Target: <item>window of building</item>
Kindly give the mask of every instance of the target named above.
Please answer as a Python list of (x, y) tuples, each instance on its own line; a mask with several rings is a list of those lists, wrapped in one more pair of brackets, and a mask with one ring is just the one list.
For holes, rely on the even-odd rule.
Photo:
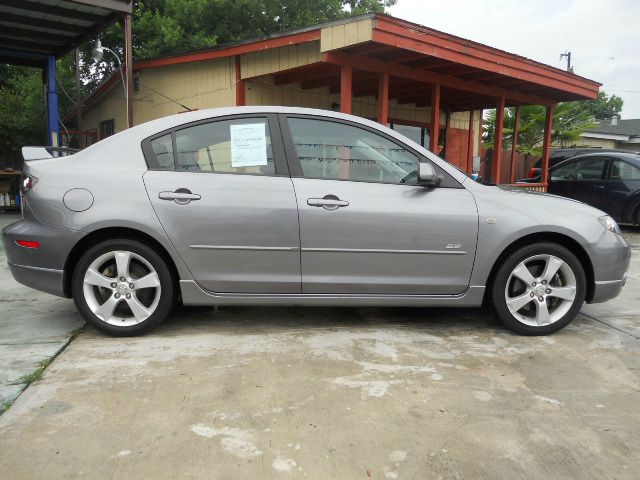
[(115, 123), (114, 119), (111, 119), (100, 122), (99, 127), (100, 139), (107, 138), (115, 133)]

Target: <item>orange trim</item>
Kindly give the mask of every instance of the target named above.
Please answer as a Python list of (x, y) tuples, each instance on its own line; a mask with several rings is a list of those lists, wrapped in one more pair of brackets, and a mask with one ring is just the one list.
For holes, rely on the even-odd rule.
[(388, 115), (389, 93), (389, 79), (390, 77), (388, 73), (380, 73), (379, 76), (378, 94), (377, 105), (378, 103), (377, 121), (383, 125), (387, 126)]
[(438, 145), (440, 125), (440, 84), (436, 83), (431, 88), (430, 124), (429, 150), (433, 153), (438, 154)]
[(352, 81), (353, 71), (351, 65), (341, 65), (341, 73), (340, 77), (341, 81), (340, 88), (341, 88), (340, 95), (340, 110), (342, 113), (351, 114), (352, 112)]
[(517, 143), (519, 131), (520, 117), (520, 107), (516, 105), (515, 110), (515, 115), (514, 128), (512, 136), (511, 166), (511, 170), (510, 174), (511, 178), (511, 183), (515, 183), (516, 177), (516, 159)]
[(468, 174), (473, 173), (473, 150), (474, 118), (474, 109), (469, 112), (468, 136), (467, 137), (467, 161), (466, 170)]
[(504, 118), (505, 98), (501, 96), (498, 100), (496, 108), (496, 115), (494, 135), (494, 144), (492, 160), (492, 174), (491, 181), (496, 184), (500, 184), (501, 180), (501, 169), (502, 155)]
[(553, 122), (554, 106), (549, 106), (546, 108), (545, 127), (543, 143), (543, 149), (541, 166), (542, 168), (542, 183), (546, 184), (548, 183), (549, 163), (550, 148), (552, 141), (552, 134)]
[(292, 34), (280, 37), (245, 43), (238, 45), (203, 51), (187, 53), (168, 57), (145, 60), (143, 60), (134, 64), (134, 70), (160, 67), (185, 63), (204, 61), (223, 58), (275, 48), (308, 42), (320, 39), (321, 28), (310, 31)]
[(241, 65), (240, 56), (236, 54), (235, 59), (235, 90), (236, 106), (246, 106), (246, 92), (245, 83), (242, 78), (241, 71)]

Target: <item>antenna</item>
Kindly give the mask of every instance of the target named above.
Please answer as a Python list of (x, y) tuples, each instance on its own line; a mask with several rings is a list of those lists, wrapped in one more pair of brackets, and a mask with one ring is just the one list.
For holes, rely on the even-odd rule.
[(573, 67), (571, 64), (571, 51), (564, 51), (566, 52), (560, 54), (560, 60), (562, 60), (565, 56), (567, 59), (567, 69), (566, 67), (567, 72), (573, 73)]

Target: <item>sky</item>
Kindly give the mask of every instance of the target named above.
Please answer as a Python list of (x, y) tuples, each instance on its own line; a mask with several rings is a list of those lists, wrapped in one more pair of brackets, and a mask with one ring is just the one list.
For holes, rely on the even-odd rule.
[(622, 119), (640, 118), (640, 0), (546, 0), (524, 1), (490, 0), (399, 0), (388, 12), (394, 16), (510, 52), (562, 69), (566, 69), (566, 59), (560, 60), (560, 54), (571, 50), (574, 73), (603, 84), (600, 90), (622, 97), (624, 101)]

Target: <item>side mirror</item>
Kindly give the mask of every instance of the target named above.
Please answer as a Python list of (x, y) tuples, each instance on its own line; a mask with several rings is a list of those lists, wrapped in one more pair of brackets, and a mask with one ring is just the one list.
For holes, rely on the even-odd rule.
[(440, 183), (440, 178), (438, 177), (436, 171), (430, 163), (423, 162), (419, 163), (418, 176), (418, 184), (428, 186), (436, 186)]

